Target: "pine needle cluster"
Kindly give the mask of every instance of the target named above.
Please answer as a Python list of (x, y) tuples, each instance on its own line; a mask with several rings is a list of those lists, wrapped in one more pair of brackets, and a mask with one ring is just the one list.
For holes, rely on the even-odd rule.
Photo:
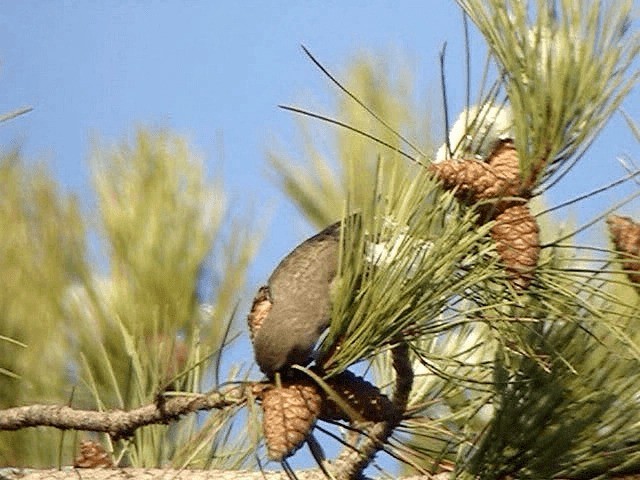
[[(298, 154), (269, 153), (273, 178), (309, 221), (320, 228), (341, 219), (338, 275), (331, 285), (331, 320), (314, 353), (315, 369), (297, 368), (294, 375), (259, 385), (263, 412), (285, 420), (282, 431), (265, 430), (269, 458), (283, 459), (308, 440), (317, 458), (321, 449), (308, 434), (322, 421), (358, 430), (356, 418), (377, 401), (381, 418), (393, 410), (393, 427), (382, 418), (371, 420), (384, 431), (382, 450), (418, 473), (451, 472), (452, 479), (609, 478), (640, 471), (638, 372), (640, 365), (640, 291), (615, 240), (594, 259), (552, 223), (540, 221), (539, 197), (575, 166), (636, 82), (640, 38), (630, 24), (632, 2), (456, 0), (485, 38), (498, 71), (490, 93), (476, 106), (468, 105), (443, 146), (434, 149), (428, 117), (417, 107), (407, 71), (369, 58), (355, 61), (343, 85), (308, 52), (310, 58), (339, 90), (335, 119), (295, 107), (284, 108), (329, 123), (321, 143), (303, 121)], [(46, 170), (30, 168), (15, 150), (0, 157), (0, 224), (7, 226), (0, 238), (0, 406), (48, 401), (98, 409), (132, 409), (173, 391), (188, 393), (219, 386), (218, 369), (257, 240), (228, 213), (222, 186), (206, 179), (201, 161), (178, 135), (141, 130), (132, 141), (95, 149), (93, 167), (99, 214), (92, 223), (73, 197), (62, 193)], [(118, 465), (229, 468), (252, 465), (261, 441), (253, 428), (259, 421), (255, 402), (242, 414), (234, 407), (209, 416), (142, 428), (127, 439), (33, 431), (0, 434), (0, 463), (39, 466), (68, 462), (76, 445)], [(535, 227), (535, 257), (524, 283), (514, 282), (496, 229), (505, 210), (525, 207), (528, 221)], [(400, 374), (392, 351), (401, 349), (410, 365), (400, 412), (389, 394)], [(87, 253), (87, 232), (99, 232), (107, 264), (98, 268)], [(507, 172), (490, 161), (496, 146), (516, 151)], [(524, 243), (513, 222), (505, 227), (514, 246)], [(214, 286), (211, 296), (201, 292), (202, 273)], [(636, 122), (628, 116), (629, 126), (640, 140)], [(508, 192), (489, 179), (506, 180)], [(21, 114), (21, 110), (1, 117), (0, 123)], [(239, 365), (231, 374), (239, 381), (243, 375)], [(440, 168), (456, 174), (437, 176)]]
[[(3, 197), (0, 211), (5, 229), (0, 239), (1, 272), (4, 287), (0, 297), (2, 347), (0, 351), (2, 406), (52, 402), (83, 408), (127, 410), (154, 402), (158, 395), (168, 391), (198, 392), (217, 386), (220, 354), (228, 342), (234, 310), (242, 292), (248, 265), (256, 252), (257, 238), (245, 228), (233, 228), (233, 239), (223, 229), (237, 221), (229, 211), (220, 182), (207, 180), (201, 161), (182, 138), (165, 131), (139, 130), (133, 140), (113, 147), (95, 146), (92, 163), (99, 216), (91, 218), (84, 214), (73, 197), (61, 193), (52, 177), (42, 169), (33, 169), (16, 151), (4, 155), (0, 168)], [(105, 436), (66, 434), (49, 431), (4, 432), (0, 437), (0, 463), (12, 465), (49, 466), (72, 463), (79, 440), (99, 442), (115, 464), (137, 466), (236, 466), (244, 464), (250, 451), (246, 438), (225, 442), (233, 426), (234, 410), (205, 419), (189, 417), (172, 425), (154, 426), (136, 431), (131, 439), (118, 440)], [(103, 249), (103, 259), (90, 262), (86, 244), (88, 231), (101, 242), (93, 250)], [(217, 284), (202, 290), (203, 281)]]
[(513, 112), (513, 128), (516, 146), (519, 154), (523, 179), (535, 186), (559, 177), (580, 158), (635, 84), (639, 73), (633, 70), (633, 63), (640, 50), (640, 37), (631, 24), (633, 2), (626, 0), (609, 2), (562, 0), (555, 2), (545, 1), (456, 0), (481, 32), (502, 73), (509, 104)]
[[(335, 284), (332, 324), (320, 347), (319, 360), (332, 376), (362, 361), (372, 365), (377, 386), (391, 385), (393, 377), (388, 349), (398, 341), (409, 341), (414, 361), (415, 380), (407, 414), (386, 450), (420, 472), (452, 471), (456, 478), (592, 478), (638, 471), (636, 428), (640, 411), (636, 393), (638, 350), (636, 335), (640, 299), (625, 272), (609, 263), (616, 253), (607, 251), (608, 259), (583, 258), (586, 248), (562, 244), (572, 237), (562, 234), (556, 225), (543, 224), (542, 238), (554, 239), (543, 245), (533, 281), (523, 289), (511, 284), (499, 267), (499, 254), (487, 236), (494, 224), (491, 215), (478, 222), (488, 207), (455, 200), (460, 190), (444, 188), (419, 165), (432, 159), (418, 148), (412, 165), (400, 151), (406, 146), (402, 128), (393, 132), (376, 118), (391, 118), (394, 112), (364, 102), (354, 104), (366, 118), (317, 115), (296, 107), (293, 111), (334, 123), (336, 138), (345, 139), (335, 151), (340, 179), (328, 183), (346, 185), (342, 200), (344, 207), (340, 281)], [(460, 139), (470, 145), (491, 145), (476, 135), (493, 135), (492, 121), (509, 121), (498, 134), (514, 141), (519, 161), (518, 200), (495, 198), (495, 202), (525, 201), (531, 204), (534, 222), (540, 203), (536, 198), (574, 167), (638, 80), (633, 68), (640, 46), (630, 22), (631, 2), (512, 2), (459, 0), (460, 6), (483, 34), (499, 73), (488, 99), (491, 109), (468, 107)], [(325, 224), (335, 219), (316, 216), (323, 199), (301, 173), (300, 191), (284, 187), (302, 211), (312, 220), (323, 218)], [(375, 165), (368, 155), (352, 159), (347, 141), (371, 141), (370, 147), (379, 151)], [(333, 166), (313, 155), (307, 158), (311, 179), (327, 178)], [(457, 155), (483, 163), (488, 156), (463, 145)], [(346, 89), (348, 100), (366, 98), (366, 85)], [(306, 138), (306, 151), (314, 151), (312, 139)], [(364, 179), (366, 195), (353, 178)], [(387, 136), (375, 135), (373, 128), (382, 128)], [(332, 199), (342, 190), (333, 188)]]

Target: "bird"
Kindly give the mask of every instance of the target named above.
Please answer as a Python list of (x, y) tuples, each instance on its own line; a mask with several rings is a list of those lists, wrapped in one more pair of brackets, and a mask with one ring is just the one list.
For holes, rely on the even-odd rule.
[(309, 365), (314, 347), (323, 332), (329, 325), (331, 313), (331, 290), (338, 271), (341, 226), (342, 222), (338, 221), (301, 243), (280, 262), (268, 279), (267, 284), (261, 287), (255, 297), (248, 318), (250, 333), (254, 348), (256, 362), (264, 374), (271, 378), (278, 372), (286, 371), (289, 366), (296, 364), (304, 366)]

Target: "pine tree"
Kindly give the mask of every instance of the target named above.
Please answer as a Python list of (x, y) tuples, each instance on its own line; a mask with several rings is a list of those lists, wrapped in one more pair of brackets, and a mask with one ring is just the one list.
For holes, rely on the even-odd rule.
[[(270, 459), (294, 476), (290, 463), (306, 443), (319, 467), (307, 478), (356, 478), (368, 467), (404, 469), (404, 474), (466, 479), (629, 478), (640, 473), (638, 380), (640, 299), (637, 260), (640, 247), (638, 219), (608, 216), (612, 247), (595, 252), (543, 219), (543, 198), (580, 159), (635, 84), (640, 37), (631, 24), (632, 2), (457, 0), (486, 41), (495, 75), (477, 89), (479, 99), (460, 114), (440, 146), (432, 139), (432, 118), (415, 106), (409, 74), (397, 75), (402, 66), (369, 57), (357, 59), (340, 81), (308, 51), (304, 51), (339, 92), (335, 119), (300, 107), (284, 107), (300, 116), (303, 158), (273, 150), (269, 155), (272, 177), (311, 223), (324, 232), (292, 251), (251, 301), (244, 277), (258, 245), (257, 226), (227, 208), (221, 182), (207, 180), (200, 161), (182, 138), (169, 132), (142, 130), (116, 147), (96, 147), (92, 162), (99, 214), (96, 221), (108, 265), (98, 268), (87, 253), (87, 232), (96, 227), (74, 197), (61, 193), (44, 168), (33, 169), (17, 151), (4, 153), (0, 162), (0, 223), (7, 227), (0, 236), (0, 408), (0, 464), (36, 467), (74, 464), (81, 468), (118, 466), (255, 471)], [(237, 329), (260, 349), (264, 338), (281, 358), (261, 362), (266, 378), (248, 364), (238, 364), (225, 379), (219, 378), (221, 359), (232, 350)], [(310, 300), (304, 307), (283, 306), (300, 324), (289, 330), (291, 338), (266, 337), (283, 297), (281, 288)], [(43, 420), (40, 411), (8, 408), (43, 403), (71, 406)], [(320, 147), (310, 132), (325, 129), (332, 148)], [(299, 331), (305, 333), (305, 349), (296, 350)], [(335, 457), (324, 454), (333, 444), (343, 448)], [(244, 316), (248, 310), (249, 328), (233, 319)], [(640, 140), (635, 120), (627, 116), (630, 128)], [(209, 293), (198, 289), (203, 280), (213, 285)], [(313, 331), (302, 329), (311, 311)], [(63, 429), (27, 429), (38, 424)], [(183, 415), (209, 409), (207, 416)]]

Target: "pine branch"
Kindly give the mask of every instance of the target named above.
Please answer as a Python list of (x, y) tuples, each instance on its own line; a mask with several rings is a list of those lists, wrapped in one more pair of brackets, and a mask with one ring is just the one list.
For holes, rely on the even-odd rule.
[[(154, 479), (179, 480), (291, 480), (285, 471), (278, 471), (218, 470), (183, 470), (148, 468), (104, 469), (79, 469), (69, 468), (45, 470), (13, 468), (0, 468), (0, 479), (5, 480), (76, 480), (80, 478), (87, 480), (150, 480)], [(295, 475), (298, 480), (326, 480), (326, 476), (320, 469), (296, 471)], [(399, 477), (403, 480), (450, 480), (450, 472), (444, 472), (440, 474)], [(633, 474), (610, 477), (616, 480), (638, 480), (640, 476)], [(559, 480), (572, 480), (570, 479), (555, 479)]]
[(82, 410), (60, 405), (33, 405), (0, 410), (0, 430), (13, 431), (31, 427), (47, 426), (63, 430), (82, 430), (107, 433), (115, 438), (129, 437), (138, 428), (155, 424), (166, 424), (177, 419), (181, 416), (203, 410), (224, 409), (245, 404), (250, 397), (260, 391), (261, 383), (248, 383), (239, 386), (235, 385), (207, 394), (195, 394), (171, 396), (159, 396), (156, 403), (145, 405), (129, 411), (116, 410), (102, 411)]
[[(287, 473), (283, 471), (272, 472), (227, 470), (222, 471), (210, 470), (179, 470), (131, 468), (123, 469), (82, 469), (42, 470), (9, 468), (11, 469), (0, 469), (0, 480), (77, 480), (81, 478), (85, 480), (150, 480), (154, 479), (189, 480), (289, 480)], [(326, 476), (320, 469), (295, 471), (296, 478), (300, 480), (325, 480)], [(435, 475), (404, 477), (404, 480), (446, 480), (449, 476), (439, 474)]]

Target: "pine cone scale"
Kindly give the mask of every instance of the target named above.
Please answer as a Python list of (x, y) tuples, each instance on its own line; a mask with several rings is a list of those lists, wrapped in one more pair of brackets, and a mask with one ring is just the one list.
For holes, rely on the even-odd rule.
[(495, 223), (491, 230), (491, 235), (496, 243), (496, 248), (505, 266), (510, 278), (515, 285), (521, 288), (527, 288), (531, 281), (538, 262), (540, 250), (539, 229), (536, 221), (527, 205), (517, 205), (507, 209), (496, 217)]
[[(338, 375), (327, 380), (328, 384), (335, 392), (345, 402), (366, 421), (382, 421), (394, 417), (397, 413), (392, 403), (386, 395), (382, 394), (378, 388), (363, 378), (356, 375), (349, 371), (345, 371)], [(352, 421), (339, 405), (332, 398), (325, 396), (323, 400), (322, 409), (320, 416), (321, 420), (335, 420)]]
[(608, 227), (615, 247), (621, 260), (623, 269), (626, 271), (629, 278), (633, 283), (640, 284), (640, 223), (634, 222), (630, 217), (626, 217), (615, 215), (610, 215), (607, 220)]

